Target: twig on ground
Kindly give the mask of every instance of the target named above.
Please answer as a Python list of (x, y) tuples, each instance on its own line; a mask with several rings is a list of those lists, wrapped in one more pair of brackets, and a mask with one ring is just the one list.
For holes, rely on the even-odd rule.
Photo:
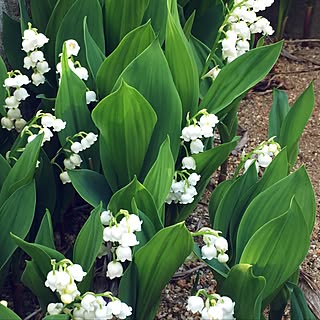
[(35, 319), (33, 317), (40, 313), (42, 310), (40, 309), (35, 310), (33, 313), (32, 313), (23, 319), (26, 320)]

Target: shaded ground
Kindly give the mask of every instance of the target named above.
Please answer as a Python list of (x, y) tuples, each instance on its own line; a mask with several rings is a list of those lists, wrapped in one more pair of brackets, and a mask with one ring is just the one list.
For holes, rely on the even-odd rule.
[[(320, 143), (320, 41), (309, 43), (307, 47), (295, 42), (286, 42), (284, 56), (281, 57), (269, 76), (269, 81), (258, 87), (263, 91), (251, 91), (242, 104), (239, 114), (239, 125), (248, 133), (248, 140), (245, 146), (245, 151), (250, 151), (258, 144), (267, 139), (268, 123), (268, 117), (272, 103), (272, 87), (278, 87), (288, 93), (290, 105), (304, 91), (311, 81), (314, 81), (316, 103), (314, 111), (301, 139), (298, 165), (305, 164), (315, 190), (317, 205), (317, 219), (312, 236), (309, 252), (302, 266), (303, 279), (307, 278), (310, 284), (304, 286), (307, 298), (314, 306), (312, 310), (320, 312), (318, 299), (320, 293), (312, 294), (320, 284), (320, 163), (319, 153)], [(186, 302), (197, 272), (200, 274), (200, 285), (211, 290), (216, 286), (210, 271), (200, 264), (194, 263), (182, 267), (177, 275), (164, 290), (162, 300), (158, 314), (157, 319), (197, 319), (186, 311)], [(189, 229), (197, 229), (208, 222), (208, 218), (206, 204), (210, 196), (209, 191), (204, 197), (203, 201), (189, 220)], [(239, 156), (232, 156), (231, 163), (239, 162)], [(313, 290), (309, 287), (314, 284)], [(217, 182), (214, 178), (213, 184)]]

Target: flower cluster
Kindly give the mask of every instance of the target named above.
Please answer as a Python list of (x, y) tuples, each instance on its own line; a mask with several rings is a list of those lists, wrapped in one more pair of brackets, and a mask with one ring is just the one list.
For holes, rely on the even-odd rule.
[(254, 164), (255, 162), (256, 169), (258, 173), (260, 167), (265, 168), (269, 166), (275, 156), (280, 152), (281, 148), (279, 144), (273, 140), (274, 136), (267, 141), (260, 144), (260, 145), (247, 155), (243, 156), (244, 168), (246, 172), (253, 162)]
[(44, 74), (49, 72), (50, 68), (47, 61), (45, 60), (44, 53), (39, 49), (43, 47), (49, 40), (44, 34), (38, 32), (36, 28), (32, 28), (31, 23), (28, 23), (29, 28), (23, 32), (22, 50), (26, 52), (27, 56), (24, 59), (24, 68), (28, 69), (32, 68), (33, 72), (31, 76), (32, 82), (35, 86), (39, 86), (41, 84), (45, 83), (45, 79)]
[[(72, 314), (74, 320), (88, 320), (94, 319), (98, 320), (113, 319), (114, 316), (120, 319), (124, 319), (132, 314), (132, 308), (122, 302), (117, 298), (113, 296), (111, 292), (106, 292), (98, 294), (87, 292), (82, 295), (79, 291), (75, 282), (81, 282), (86, 275), (82, 268), (79, 264), (73, 264), (69, 259), (65, 259), (57, 263), (54, 259), (52, 262), (53, 269), (48, 274), (45, 286), (50, 288), (54, 292), (58, 292), (62, 303), (50, 303), (47, 307), (47, 311), (49, 315), (68, 314)], [(104, 297), (108, 299), (108, 304)]]
[[(80, 132), (75, 135), (71, 138), (68, 138), (66, 142), (71, 143), (70, 149), (62, 148), (68, 155), (63, 162), (64, 166), (64, 170), (61, 169), (60, 178), (63, 184), (72, 182), (67, 171), (68, 170), (73, 170), (77, 167), (80, 167), (82, 160), (81, 155), (80, 157), (79, 152), (83, 151), (91, 147), (97, 140), (98, 136), (92, 132), (87, 133), (85, 132)], [(80, 136), (81, 140), (79, 141), (73, 141)]]
[[(190, 296), (188, 299), (187, 309), (193, 313), (199, 312), (201, 315), (201, 319), (206, 320), (227, 320), (236, 319), (233, 317), (234, 313), (234, 309), (235, 303), (229, 297), (225, 296), (221, 296), (218, 294), (208, 294), (204, 289), (198, 291), (198, 293), (194, 296)], [(205, 301), (198, 295), (203, 295), (206, 300)]]
[(229, 256), (225, 253), (228, 249), (228, 242), (224, 237), (220, 236), (220, 232), (207, 227), (205, 227), (192, 234), (195, 236), (203, 236), (203, 241), (205, 244), (201, 249), (202, 259), (206, 259), (211, 260), (215, 258), (221, 263), (225, 263), (229, 260)]
[[(81, 301), (80, 306), (75, 308), (72, 313), (73, 319), (78, 320), (89, 320), (94, 319), (98, 320), (113, 319), (114, 316), (120, 319), (125, 319), (132, 314), (132, 308), (123, 302), (116, 298), (112, 296), (111, 292), (106, 292), (102, 296), (91, 293), (87, 293), (82, 297)], [(112, 300), (108, 303), (104, 300), (103, 296), (104, 296)]]
[[(42, 144), (47, 141), (50, 141), (53, 136), (53, 132), (59, 132), (65, 128), (66, 124), (67, 123), (62, 120), (57, 118), (51, 114), (49, 113), (43, 113), (40, 109), (37, 113), (33, 120), (31, 121), (29, 125), (24, 128), (24, 132), (28, 134), (29, 136), (27, 140), (28, 142), (29, 143), (35, 139), (38, 135), (43, 134), (44, 134), (43, 138), (43, 142)], [(36, 122), (40, 119), (40, 124)]]
[[(74, 56), (77, 56), (80, 50), (80, 47), (76, 40), (71, 39), (66, 41), (65, 40), (66, 49), (66, 53), (68, 57), (68, 63), (69, 67), (79, 78), (83, 80), (87, 80), (89, 76), (88, 70), (84, 67), (82, 67), (79, 61), (74, 61)], [(56, 67), (57, 72), (59, 75), (61, 80), (62, 72), (62, 64), (63, 63), (59, 62)]]
[[(141, 231), (141, 226), (142, 222), (138, 216), (134, 214), (130, 214), (127, 210), (122, 209), (114, 216), (110, 210), (103, 211), (101, 215), (101, 222), (105, 227), (103, 233), (103, 240), (112, 244), (111, 251), (113, 255), (113, 260), (108, 263), (106, 276), (111, 279), (117, 278), (122, 276), (123, 272), (123, 265), (119, 262), (132, 261), (132, 251), (131, 247), (139, 244), (135, 232)], [(119, 222), (117, 222), (117, 218), (121, 217), (123, 216)]]
[[(171, 204), (172, 202), (176, 203), (185, 204), (192, 203), (197, 193), (195, 186), (201, 177), (196, 172), (191, 173), (186, 170), (196, 170), (196, 160), (190, 155), (185, 143), (189, 143), (189, 147), (191, 155), (200, 153), (204, 151), (204, 145), (201, 139), (213, 137), (214, 133), (214, 128), (218, 122), (218, 118), (214, 114), (210, 114), (204, 109), (196, 114), (193, 118), (189, 119), (187, 115), (187, 126), (183, 128), (181, 134), (182, 144), (185, 148), (187, 155), (182, 160), (181, 171), (176, 171), (169, 193), (166, 199), (166, 203)], [(196, 118), (201, 115), (199, 122)]]
[(270, 25), (270, 23), (265, 17), (257, 16), (256, 12), (262, 11), (271, 6), (274, 0), (235, 0), (232, 9), (228, 15), (226, 25), (223, 25), (225, 37), (222, 41), (222, 57), (227, 60), (228, 63), (232, 61), (250, 49), (250, 45), (249, 41), (251, 38), (251, 34), (260, 33), (264, 35), (272, 35), (274, 31)]
[(1, 126), (6, 129), (10, 131), (14, 128), (19, 132), (23, 129), (27, 122), (23, 118), (21, 112), (19, 108), (21, 102), (26, 99), (29, 95), (26, 89), (21, 87), (30, 83), (29, 78), (25, 75), (21, 74), (21, 72), (17, 70), (14, 71), (8, 72), (8, 77), (4, 81), (4, 86), (6, 89), (7, 95), (4, 107), (7, 113), (6, 117), (1, 117)]
[(57, 263), (54, 259), (52, 262), (53, 269), (48, 273), (46, 283), (45, 281), (45, 286), (50, 288), (53, 292), (57, 291), (59, 293), (61, 301), (65, 304), (69, 304), (73, 302), (76, 297), (80, 296), (80, 293), (75, 282), (81, 282), (86, 274), (82, 269), (82, 267), (78, 264), (74, 264), (69, 260), (65, 259)]

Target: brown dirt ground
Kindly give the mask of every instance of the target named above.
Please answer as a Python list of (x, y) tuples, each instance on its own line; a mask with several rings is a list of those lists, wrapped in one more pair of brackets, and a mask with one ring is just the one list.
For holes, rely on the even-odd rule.
[[(243, 101), (239, 114), (239, 126), (248, 132), (248, 140), (245, 146), (245, 151), (250, 151), (258, 144), (267, 139), (268, 117), (272, 103), (272, 87), (277, 87), (283, 90), (288, 94), (291, 105), (306, 88), (310, 82), (314, 81), (316, 101), (314, 111), (301, 138), (298, 165), (305, 164), (315, 190), (317, 205), (317, 219), (312, 236), (309, 252), (302, 266), (302, 273), (310, 277), (311, 285), (315, 285), (313, 292), (320, 286), (320, 172), (320, 158), (319, 154), (320, 144), (320, 63), (319, 55), (320, 51), (320, 42), (302, 43), (286, 41), (284, 49), (295, 57), (288, 58), (281, 56), (278, 62), (267, 78), (270, 79), (259, 86), (260, 90), (251, 91)], [(210, 271), (204, 266), (198, 263), (190, 263), (182, 266), (176, 275), (163, 291), (161, 304), (156, 319), (197, 319), (186, 310), (186, 302), (195, 279), (195, 275), (199, 270), (200, 278), (200, 286), (214, 291), (215, 282)], [(210, 196), (209, 190), (188, 222), (188, 227), (193, 230), (208, 224), (207, 204)], [(230, 162), (236, 164), (239, 160), (239, 155), (231, 157)], [(216, 184), (216, 175), (213, 179), (213, 184)], [(314, 308), (320, 313), (319, 306)], [(304, 291), (309, 296), (310, 290)], [(310, 300), (314, 299), (311, 292)]]

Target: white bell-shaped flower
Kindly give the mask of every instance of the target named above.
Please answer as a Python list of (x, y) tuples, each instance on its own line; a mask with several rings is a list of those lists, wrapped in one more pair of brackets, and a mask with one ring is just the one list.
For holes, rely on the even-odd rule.
[(184, 157), (182, 160), (182, 169), (188, 169), (195, 170), (196, 168), (196, 163), (194, 158), (189, 156), (190, 157)]
[(111, 279), (117, 278), (122, 276), (123, 274), (123, 268), (121, 263), (116, 261), (112, 261), (108, 263), (107, 267), (107, 271), (106, 276)]
[(190, 296), (188, 299), (187, 310), (191, 311), (192, 313), (201, 312), (204, 307), (204, 302), (202, 298), (198, 296)]

